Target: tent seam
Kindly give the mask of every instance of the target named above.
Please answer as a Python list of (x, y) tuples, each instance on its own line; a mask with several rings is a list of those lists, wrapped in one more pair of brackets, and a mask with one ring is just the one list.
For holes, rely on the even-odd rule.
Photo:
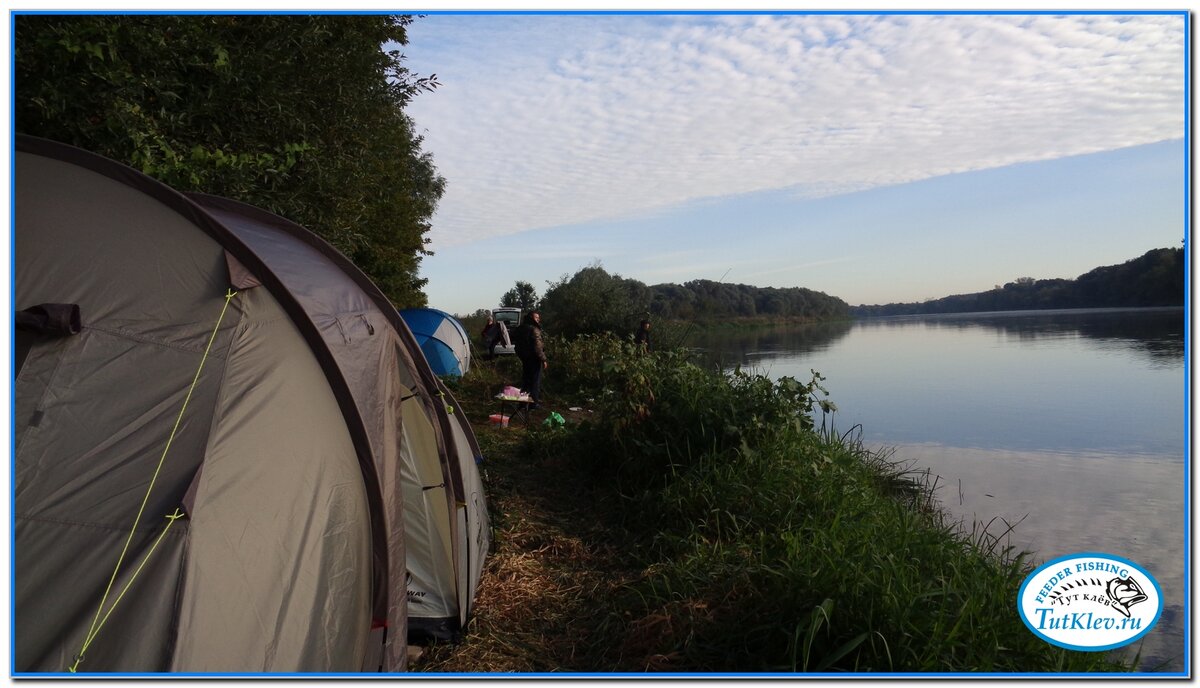
[(204, 347), (193, 347), (186, 345), (164, 341), (119, 328), (109, 328), (92, 325), (86, 325), (81, 329), (101, 332), (116, 337), (188, 353), (204, 354)]
[[(126, 532), (130, 531), (129, 526), (111, 525), (100, 523), (93, 523), (55, 518), (50, 518), (39, 516), (34, 516), (18, 513), (15, 518), (20, 521), (82, 527), (107, 531)], [(156, 532), (162, 527), (157, 525), (152, 528), (145, 528), (134, 531), (142, 534)]]

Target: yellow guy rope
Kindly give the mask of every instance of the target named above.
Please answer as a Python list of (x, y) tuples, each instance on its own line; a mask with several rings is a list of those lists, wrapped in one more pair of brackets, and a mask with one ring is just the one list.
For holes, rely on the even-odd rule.
[(446, 396), (444, 391), (439, 390), (436, 396), (441, 397), (445, 410), (448, 415), (452, 415), (455, 411), (453, 406), (445, 402)]
[(209, 339), (200, 363), (152, 477), (130, 532), (96, 612), (82, 647), (69, 671), (74, 674), (83, 660), (86, 652), (117, 605), (128, 591), (146, 563), (175, 521), (184, 514), (178, 509), (167, 517), (168, 522), (123, 589), (101, 620), (101, 614), (137, 529), (156, 481), (199, 379), (231, 300), (238, 292), (228, 288), (220, 315)]

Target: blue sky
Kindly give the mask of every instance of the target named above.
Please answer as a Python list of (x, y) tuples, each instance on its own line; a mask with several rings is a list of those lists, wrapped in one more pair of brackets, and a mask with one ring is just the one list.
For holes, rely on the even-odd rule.
[(530, 281), (543, 294), (548, 282), (592, 263), (650, 284), (703, 278), (764, 286), (803, 286), (841, 297), (851, 304), (915, 300), (987, 289), (1019, 277), (1074, 277), (1096, 266), (1121, 262), (1152, 248), (1181, 245), (1185, 228), (1184, 18), (1158, 15), (754, 15), (702, 14), (660, 15), (430, 14), (409, 27), (408, 67), (421, 74), (437, 73), (441, 88), (414, 100), (409, 110), (448, 185), (429, 235), (436, 253), (422, 264), (431, 306), (465, 314), (495, 304), (515, 280)]

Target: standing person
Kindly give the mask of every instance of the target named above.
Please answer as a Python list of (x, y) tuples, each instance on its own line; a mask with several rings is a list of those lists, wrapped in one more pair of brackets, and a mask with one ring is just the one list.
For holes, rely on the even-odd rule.
[(482, 330), (481, 335), (485, 345), (486, 345), (490, 342), (495, 325), (495, 319), (489, 314), (487, 321)]
[(498, 333), (498, 326), (493, 317), (489, 315), (481, 333), (483, 344), (487, 351), (489, 359), (494, 357), (494, 348)]
[(522, 363), (523, 370), (522, 387), (530, 396), (533, 400), (532, 409), (540, 408), (540, 391), (542, 375), (547, 366), (547, 360), (544, 349), (539, 311), (533, 311), (529, 316), (526, 322), (522, 327), (516, 343), (516, 353)]
[(650, 329), (650, 321), (645, 319), (640, 322), (639, 328), (634, 338), (635, 344), (640, 345), (644, 351), (648, 352), (651, 350)]

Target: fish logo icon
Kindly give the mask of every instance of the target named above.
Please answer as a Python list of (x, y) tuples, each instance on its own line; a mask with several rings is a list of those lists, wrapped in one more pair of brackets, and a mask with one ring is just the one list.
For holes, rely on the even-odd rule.
[(1117, 577), (1108, 581), (1106, 588), (1107, 595), (1112, 604), (1112, 608), (1121, 613), (1127, 618), (1131, 616), (1129, 610), (1132, 606), (1144, 601), (1149, 598), (1135, 579), (1131, 576), (1126, 578)]

